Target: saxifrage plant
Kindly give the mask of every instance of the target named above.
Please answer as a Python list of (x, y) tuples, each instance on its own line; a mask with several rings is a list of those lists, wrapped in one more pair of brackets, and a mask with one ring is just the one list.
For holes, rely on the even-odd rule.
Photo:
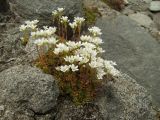
[[(114, 68), (115, 62), (104, 60), (101, 56), (102, 53), (105, 52), (100, 46), (103, 42), (100, 36), (102, 33), (100, 28), (96, 27), (92, 27), (88, 28), (88, 34), (82, 34), (82, 27), (85, 20), (83, 17), (75, 17), (71, 23), (67, 16), (63, 16), (64, 8), (59, 8), (52, 12), (54, 22), (57, 27), (49, 27), (45, 26), (41, 29), (37, 27), (38, 20), (30, 21), (26, 21), (24, 25), (21, 25), (20, 30), (22, 33), (22, 39), (26, 44), (30, 41), (33, 41), (36, 46), (38, 53), (38, 58), (34, 61), (36, 65), (41, 68), (45, 72), (51, 74), (57, 79), (62, 94), (69, 94), (72, 99), (75, 103), (79, 103), (81, 104), (93, 100), (96, 94), (96, 90), (101, 83), (105, 76), (117, 76), (120, 72)], [(71, 29), (73, 31), (68, 31)]]

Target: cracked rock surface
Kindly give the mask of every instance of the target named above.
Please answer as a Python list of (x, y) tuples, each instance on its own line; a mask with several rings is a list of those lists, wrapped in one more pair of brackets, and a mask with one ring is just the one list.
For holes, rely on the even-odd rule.
[(54, 110), (57, 102), (57, 98), (59, 95), (59, 90), (54, 78), (50, 75), (45, 74), (40, 70), (36, 68), (28, 66), (24, 65), (26, 66), (19, 65), (6, 70), (0, 73), (0, 83), (1, 81), (0, 88), (0, 104), (1, 108), (0, 113), (0, 120), (33, 120), (34, 117), (38, 117), (47, 115), (48, 116), (52, 117), (52, 114), (54, 114)]

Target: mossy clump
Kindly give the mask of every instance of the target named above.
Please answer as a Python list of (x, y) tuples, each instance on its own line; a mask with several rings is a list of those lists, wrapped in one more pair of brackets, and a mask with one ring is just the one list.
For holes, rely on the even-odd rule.
[(124, 7), (124, 3), (125, 5), (124, 0), (100, 0), (103, 2), (107, 4), (112, 8), (116, 10), (121, 11)]
[(97, 17), (98, 15), (99, 17), (98, 10), (97, 8), (92, 9), (90, 8), (84, 8), (84, 12), (86, 21), (86, 24), (89, 26), (95, 24)]

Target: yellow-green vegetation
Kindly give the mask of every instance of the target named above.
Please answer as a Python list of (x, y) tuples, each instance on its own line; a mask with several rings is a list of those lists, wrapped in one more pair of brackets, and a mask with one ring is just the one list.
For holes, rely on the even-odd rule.
[(84, 12), (86, 21), (86, 24), (89, 26), (95, 24), (97, 16), (98, 16), (98, 9), (96, 8), (93, 9), (89, 8), (84, 8)]
[(100, 0), (103, 2), (107, 4), (112, 8), (119, 11), (123, 9), (124, 5), (124, 0)]

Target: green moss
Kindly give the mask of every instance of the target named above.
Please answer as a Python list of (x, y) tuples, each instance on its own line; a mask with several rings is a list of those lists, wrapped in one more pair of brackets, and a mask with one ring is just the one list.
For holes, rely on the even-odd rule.
[(86, 24), (90, 26), (91, 25), (95, 24), (96, 20), (98, 13), (97, 15), (98, 11), (97, 9), (84, 8), (84, 12), (86, 21)]
[(100, 0), (105, 3), (110, 7), (113, 8), (113, 6), (109, 0)]
[(105, 3), (113, 9), (120, 11), (123, 9), (124, 4), (124, 0), (100, 0)]
[(109, 2), (106, 0), (101, 0), (102, 2), (107, 3)]

